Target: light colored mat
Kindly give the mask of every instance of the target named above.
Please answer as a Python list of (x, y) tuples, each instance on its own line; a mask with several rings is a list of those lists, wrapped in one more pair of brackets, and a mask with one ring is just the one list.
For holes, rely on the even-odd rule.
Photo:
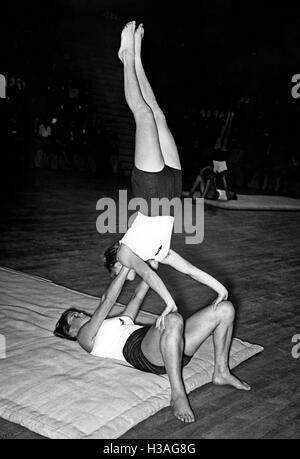
[[(205, 199), (204, 201), (207, 206), (225, 209), (230, 210), (247, 210), (270, 211), (300, 211), (300, 200), (292, 198), (282, 196), (254, 195), (239, 195), (237, 200), (224, 201), (218, 200), (211, 200)], [(194, 197), (200, 197), (200, 194), (196, 192)], [(189, 193), (183, 192), (183, 197)]]
[[(52, 438), (96, 438), (111, 439), (119, 437), (135, 425), (169, 405), (170, 391), (168, 377), (143, 373), (121, 362), (90, 356), (76, 343), (54, 337), (52, 331), (60, 313), (70, 306), (84, 309), (92, 312), (98, 304), (98, 298), (77, 292), (55, 284), (50, 281), (0, 267), (0, 332), (6, 339), (6, 358), (0, 359), (0, 417), (22, 425), (42, 435)], [(187, 390), (189, 392), (211, 381), (214, 362), (212, 340), (208, 339), (184, 370), (184, 377)], [(262, 351), (262, 347), (234, 339), (231, 351), (230, 366), (234, 368), (243, 361)], [(148, 313), (141, 313), (139, 317), (141, 323), (151, 323), (155, 322), (155, 316)], [(121, 313), (122, 307), (117, 305), (113, 313)]]

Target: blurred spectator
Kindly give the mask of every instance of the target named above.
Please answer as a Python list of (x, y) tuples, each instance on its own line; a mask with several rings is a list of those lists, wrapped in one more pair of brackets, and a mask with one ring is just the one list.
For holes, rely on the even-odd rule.
[(227, 187), (227, 183), (225, 180), (223, 189), (219, 189), (217, 183), (218, 175), (211, 166), (206, 166), (201, 170), (194, 183), (192, 188), (188, 194), (183, 193), (183, 197), (194, 197), (196, 191), (198, 188), (198, 197), (213, 200), (225, 200), (223, 201), (232, 200), (236, 200), (237, 198), (236, 194), (230, 191)]
[(39, 125), (38, 130), (38, 134), (41, 139), (48, 139), (50, 136), (51, 138), (52, 130), (51, 125), (49, 120), (45, 120)]
[(283, 188), (288, 194), (300, 197), (300, 150), (294, 152), (289, 159), (286, 170), (286, 174), (284, 178), (284, 183)]
[(241, 143), (237, 141), (233, 146), (233, 148), (229, 151), (228, 158), (228, 164), (229, 170), (230, 184), (235, 188), (243, 188), (245, 181), (245, 170), (244, 166), (246, 161), (246, 152)]

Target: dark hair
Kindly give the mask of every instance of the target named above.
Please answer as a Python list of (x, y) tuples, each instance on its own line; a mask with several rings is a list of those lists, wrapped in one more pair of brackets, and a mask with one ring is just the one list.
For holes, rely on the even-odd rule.
[(108, 270), (110, 273), (117, 262), (117, 253), (120, 246), (119, 240), (118, 242), (109, 247), (104, 253), (104, 265)]
[(69, 332), (70, 328), (70, 324), (68, 322), (67, 317), (70, 312), (84, 312), (77, 309), (75, 308), (71, 308), (63, 312), (60, 318), (56, 324), (55, 329), (53, 332), (54, 335), (61, 338), (70, 340), (75, 341), (77, 340), (77, 337), (74, 337), (70, 336)]

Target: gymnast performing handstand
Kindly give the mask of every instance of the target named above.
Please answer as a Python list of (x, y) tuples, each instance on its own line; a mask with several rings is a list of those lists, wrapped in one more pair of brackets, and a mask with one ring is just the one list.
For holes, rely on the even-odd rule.
[[(135, 323), (138, 312), (149, 289), (149, 285), (142, 280), (137, 287), (133, 296), (122, 314), (115, 317), (107, 318), (117, 299), (122, 289), (130, 268), (122, 267), (118, 276), (113, 280), (93, 315), (74, 309), (69, 309), (64, 312), (57, 323), (54, 332), (56, 336), (78, 342), (81, 347), (90, 354), (99, 357), (124, 361), (139, 370), (159, 375), (168, 374), (171, 390), (171, 404), (176, 418), (183, 422), (189, 423), (194, 422), (195, 417), (187, 396), (182, 375), (182, 367), (186, 366), (204, 341), (212, 334), (213, 338), (215, 363), (213, 378), (213, 383), (217, 385), (229, 385), (239, 390), (250, 391), (250, 386), (246, 383), (241, 381), (231, 374), (228, 364), (229, 351), (231, 346), (233, 325), (235, 314), (233, 305), (227, 301), (222, 301), (216, 309), (211, 305), (196, 312), (184, 322), (182, 316), (176, 312), (169, 313), (165, 319), (165, 327), (162, 332), (155, 326), (143, 326)], [(157, 270), (158, 262), (151, 262), (152, 269)]]
[[(132, 173), (132, 190), (135, 197), (144, 198), (150, 210), (152, 198), (166, 198), (170, 200), (181, 197), (182, 172), (178, 152), (174, 139), (167, 124), (165, 116), (157, 102), (144, 70), (141, 58), (141, 45), (144, 32), (143, 24), (136, 29), (136, 23), (132, 21), (126, 25), (122, 32), (120, 49), (118, 55), (124, 66), (124, 85), (126, 101), (134, 116), (136, 127), (136, 134), (134, 166)], [(169, 265), (212, 289), (218, 294), (214, 304), (216, 308), (221, 301), (227, 300), (228, 293), (225, 287), (211, 276), (192, 265), (170, 248), (174, 217), (169, 215), (156, 216), (139, 214), (123, 238), (105, 251), (105, 264), (113, 277), (118, 275), (121, 270), (122, 266), (129, 268), (127, 280), (133, 280), (137, 273), (153, 290), (159, 294), (166, 304), (165, 309), (157, 322), (157, 327), (164, 327), (164, 318), (168, 313), (177, 311), (177, 307), (171, 295), (158, 275), (149, 267), (148, 263), (151, 259)]]
[(221, 201), (237, 200), (237, 196), (236, 193), (229, 190), (227, 180), (227, 173), (228, 171), (226, 161), (228, 144), (232, 128), (233, 121), (235, 114), (229, 110), (226, 120), (216, 141), (213, 153), (213, 159), (211, 163), (202, 168), (193, 185), (190, 191), (182, 194), (183, 197), (194, 197), (194, 193), (198, 188), (199, 197), (212, 200), (223, 200)]
[[(213, 382), (218, 385), (230, 385), (240, 390), (250, 390), (250, 386), (239, 380), (230, 373), (228, 362), (235, 313), (232, 305), (227, 299), (228, 293), (224, 286), (215, 279), (192, 265), (169, 248), (173, 226), (173, 217), (169, 215), (163, 216), (144, 215), (139, 213), (133, 224), (122, 240), (106, 251), (106, 265), (112, 275), (112, 282), (92, 316), (85, 312), (72, 309), (65, 311), (57, 323), (54, 332), (56, 336), (76, 341), (89, 353), (96, 356), (124, 361), (141, 371), (168, 375), (171, 388), (171, 402), (176, 418), (187, 423), (194, 422), (195, 417), (188, 400), (183, 380), (182, 369), (188, 363), (204, 341), (212, 334), (215, 354), (215, 365)], [(134, 195), (143, 198), (150, 203), (153, 197), (172, 199), (181, 195), (181, 169), (176, 145), (167, 125), (165, 118), (157, 103), (143, 69), (140, 55), (142, 38), (144, 31), (141, 24), (136, 31), (135, 22), (131, 22), (123, 29), (119, 56), (124, 65), (125, 95), (136, 122), (136, 140), (135, 165), (132, 175), (132, 184)], [(172, 297), (157, 274), (159, 263), (168, 264), (215, 290), (218, 296), (213, 304), (198, 311), (184, 322)], [(142, 326), (134, 322), (150, 286), (165, 300), (166, 308), (156, 324), (152, 326)], [(126, 280), (133, 280), (137, 272), (142, 279), (133, 296), (122, 315), (111, 318), (107, 318), (119, 296)]]

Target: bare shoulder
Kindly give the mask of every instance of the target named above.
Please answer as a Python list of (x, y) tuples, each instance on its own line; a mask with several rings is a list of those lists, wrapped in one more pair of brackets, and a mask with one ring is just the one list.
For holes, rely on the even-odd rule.
[(118, 251), (117, 258), (123, 267), (130, 268), (128, 269), (136, 268), (143, 263), (141, 258), (132, 251), (127, 245), (123, 244), (122, 243)]
[(132, 252), (130, 248), (124, 244), (121, 243), (117, 253), (117, 258), (118, 260), (121, 264), (126, 266), (126, 263), (128, 263), (130, 259)]
[(79, 344), (86, 352), (91, 353), (93, 349), (94, 345), (94, 340), (95, 340), (94, 336), (92, 337), (88, 326), (89, 322), (85, 324), (80, 328), (80, 329), (77, 336), (77, 340)]

